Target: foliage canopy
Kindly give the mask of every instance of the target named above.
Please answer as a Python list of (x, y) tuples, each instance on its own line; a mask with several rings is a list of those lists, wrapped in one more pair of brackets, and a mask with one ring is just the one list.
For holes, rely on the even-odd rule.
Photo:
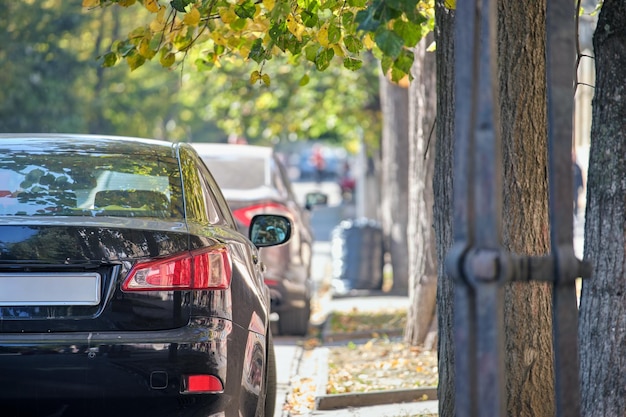
[[(257, 62), (259, 68), (251, 73), (249, 81), (270, 84), (270, 75), (263, 71), (263, 64), (277, 55), (288, 55), (293, 64), (307, 62), (320, 71), (326, 70), (333, 60), (339, 60), (348, 70), (358, 70), (363, 65), (363, 53), (370, 50), (379, 59), (384, 73), (390, 73), (392, 80), (397, 81), (409, 74), (414, 57), (411, 49), (434, 27), (434, 0), (294, 0), (286, 1), (266, 0), (83, 0), (83, 7), (90, 8), (117, 5), (125, 7), (142, 7), (151, 14), (146, 24), (139, 24), (123, 39), (116, 41), (109, 52), (100, 57), (104, 66), (112, 66), (124, 60), (133, 71), (147, 61), (157, 59), (163, 67), (170, 67), (190, 56), (198, 69), (205, 70), (222, 66), (224, 61), (237, 57)], [(192, 53), (196, 45), (200, 51)]]

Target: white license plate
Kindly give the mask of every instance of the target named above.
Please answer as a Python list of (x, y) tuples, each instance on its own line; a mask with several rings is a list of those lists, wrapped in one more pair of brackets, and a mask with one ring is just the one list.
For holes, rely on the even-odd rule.
[(0, 273), (0, 306), (23, 306), (42, 305), (46, 306), (65, 305), (97, 305), (100, 301), (101, 275), (96, 273)]

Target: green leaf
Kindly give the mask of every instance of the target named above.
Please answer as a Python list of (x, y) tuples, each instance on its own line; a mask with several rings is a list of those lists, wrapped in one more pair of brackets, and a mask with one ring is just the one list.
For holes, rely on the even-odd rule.
[(334, 50), (331, 48), (323, 48), (317, 55), (315, 59), (315, 63), (316, 67), (319, 71), (323, 71), (329, 67), (331, 61), (334, 56)]
[[(214, 68), (214, 64), (210, 61), (202, 59), (196, 59), (194, 63), (195, 63), (196, 67), (199, 71), (206, 71), (210, 70)], [(212, 55), (210, 54), (209, 54), (207, 55)]]
[(128, 42), (123, 41), (113, 45), (114, 49), (114, 51), (118, 53), (120, 56), (125, 57), (135, 50), (135, 46)]
[(398, 69), (402, 71), (407, 74), (409, 74), (414, 60), (414, 55), (412, 51), (405, 49), (403, 49), (400, 55), (394, 62), (393, 67)]
[(381, 21), (374, 18), (374, 10), (371, 8), (367, 8), (369, 9), (359, 11), (356, 16), (355, 20), (358, 24), (358, 30), (369, 32), (375, 32), (381, 25)]
[(364, 8), (367, 4), (367, 0), (348, 0), (348, 5), (352, 7), (359, 8)]
[(356, 59), (348, 57), (344, 59), (343, 63), (344, 67), (350, 70), (355, 71), (361, 68), (363, 64), (361, 60)]
[(343, 27), (346, 32), (356, 32), (355, 21), (355, 14), (349, 11), (342, 13), (341, 19)]
[(328, 30), (328, 39), (329, 43), (334, 44), (338, 43), (341, 38), (341, 28), (333, 22), (332, 21), (329, 25)]
[(411, 12), (417, 9), (418, 0), (384, 0), (387, 7), (403, 12)]
[(313, 28), (317, 26), (319, 22), (319, 19), (316, 13), (308, 12), (310, 11), (303, 10), (301, 16), (303, 23), (306, 27)]
[(109, 52), (107, 53), (101, 57), (101, 65), (104, 67), (113, 67), (117, 62), (117, 54), (113, 52)]
[(402, 38), (392, 31), (386, 29), (382, 29), (378, 31), (375, 37), (375, 41), (377, 45), (385, 55), (395, 58), (397, 58), (402, 50), (404, 43)]
[(302, 87), (305, 86), (310, 82), (310, 78), (308, 74), (304, 74), (300, 80), (298, 85)]
[(421, 26), (402, 20), (395, 20), (393, 27), (394, 32), (400, 36), (403, 40), (404, 44), (408, 47), (412, 47), (416, 45), (422, 37), (422, 31)]
[(145, 63), (146, 59), (138, 53), (135, 52), (126, 56), (126, 60), (129, 66), (131, 71), (133, 71), (141, 66)]
[(315, 62), (318, 52), (320, 48), (318, 44), (311, 44), (304, 48), (305, 56), (307, 60), (311, 62)]
[(282, 22), (284, 23), (274, 23), (268, 32), (271, 38), (276, 42), (279, 40), (282, 35), (288, 32), (288, 29), (286, 23)]
[(402, 70), (397, 68), (395, 66), (391, 68), (391, 78), (393, 82), (397, 83), (408, 74)]
[(344, 44), (347, 50), (352, 53), (359, 53), (363, 48), (363, 44), (361, 40), (357, 37), (353, 35), (349, 35), (344, 38)]
[(239, 32), (243, 30), (246, 26), (247, 22), (248, 22), (247, 19), (241, 18), (240, 18), (230, 23), (230, 27), (235, 31)]
[(256, 39), (253, 44), (250, 52), (248, 57), (258, 63), (260, 63), (265, 60), (266, 52), (262, 44), (262, 39)]
[(193, 2), (193, 0), (172, 0), (170, 3), (171, 7), (179, 12), (183, 12), (187, 11), (185, 9), (187, 5)]
[(256, 11), (256, 7), (253, 1), (247, 0), (246, 1), (236, 6), (234, 11), (237, 16), (243, 19), (249, 18), (250, 19), (254, 18)]
[(383, 74), (387, 74), (391, 68), (394, 62), (395, 61), (391, 58), (387, 56), (386, 56), (381, 59), (380, 58), (381, 68)]

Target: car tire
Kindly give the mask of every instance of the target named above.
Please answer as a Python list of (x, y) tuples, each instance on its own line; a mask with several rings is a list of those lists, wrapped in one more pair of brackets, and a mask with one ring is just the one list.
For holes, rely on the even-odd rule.
[(278, 326), (281, 335), (305, 336), (308, 332), (311, 309), (310, 300), (306, 299), (305, 307), (301, 308), (284, 311), (279, 316)]
[(277, 374), (276, 361), (273, 340), (271, 331), (268, 330), (267, 335), (267, 356), (266, 360), (267, 364), (266, 373), (266, 381), (265, 385), (266, 389), (264, 412), (264, 417), (274, 417), (277, 394)]

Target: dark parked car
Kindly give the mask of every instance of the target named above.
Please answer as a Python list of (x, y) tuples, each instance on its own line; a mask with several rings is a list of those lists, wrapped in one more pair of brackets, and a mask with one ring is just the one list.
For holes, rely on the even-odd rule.
[(270, 287), (272, 302), (272, 311), (279, 315), (278, 328), (280, 333), (286, 335), (306, 335), (308, 328), (311, 310), (312, 287), (311, 266), (313, 235), (310, 223), (310, 213), (296, 198), (284, 166), (271, 147), (248, 145), (218, 144), (193, 144), (217, 180), (232, 211), (240, 230), (245, 233), (254, 214), (269, 213), (284, 215), (292, 220), (293, 228), (292, 240), (286, 245), (261, 250), (261, 258), (267, 267), (265, 282)]
[(257, 247), (278, 245), (290, 239), (291, 223), (286, 217), (266, 215), (252, 218), (250, 238), (240, 233), (215, 181), (191, 145), (148, 140), (84, 135), (2, 135), (0, 142), (0, 416), (38, 416), (164, 416), (273, 416), (276, 393), (276, 369), (270, 324), (270, 297), (263, 278)]

